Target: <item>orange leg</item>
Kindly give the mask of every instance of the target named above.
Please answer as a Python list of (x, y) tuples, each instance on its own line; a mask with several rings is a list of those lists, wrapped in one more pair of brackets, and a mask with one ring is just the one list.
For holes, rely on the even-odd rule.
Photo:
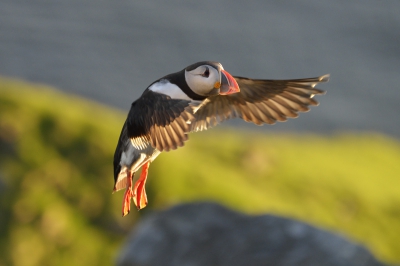
[(147, 178), (148, 170), (150, 163), (149, 161), (142, 166), (142, 171), (140, 177), (136, 182), (133, 190), (134, 194), (133, 198), (134, 202), (138, 209), (139, 210), (144, 208), (147, 204), (148, 203), (145, 189), (145, 185)]
[(130, 199), (134, 197), (134, 193), (132, 189), (132, 182), (133, 176), (131, 172), (129, 171), (127, 171), (127, 186), (126, 190), (124, 194), (124, 197), (122, 211), (122, 216), (126, 216), (130, 211)]

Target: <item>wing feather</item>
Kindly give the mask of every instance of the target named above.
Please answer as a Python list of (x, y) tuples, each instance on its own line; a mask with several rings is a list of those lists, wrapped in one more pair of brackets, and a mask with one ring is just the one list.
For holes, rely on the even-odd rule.
[(287, 80), (260, 80), (241, 77), (235, 77), (241, 91), (238, 93), (224, 96), (220, 95), (209, 97), (207, 102), (194, 112), (194, 118), (191, 122), (190, 131), (197, 131), (205, 130), (218, 124), (228, 119), (238, 117), (248, 122), (252, 122), (258, 125), (267, 124), (273, 124), (277, 121), (285, 121), (289, 118), (296, 118), (299, 112), (305, 112), (309, 111), (309, 106), (315, 106), (319, 103), (313, 99), (314, 95), (320, 95), (326, 93), (314, 87), (318, 84), (329, 80), (329, 75), (312, 78)]
[(176, 99), (172, 99), (167, 95), (151, 91), (147, 89), (140, 98), (132, 104), (126, 123), (127, 127), (127, 134), (131, 141), (133, 146), (138, 149), (142, 149), (150, 144), (160, 151), (167, 151), (176, 149), (184, 144), (188, 137), (187, 135), (190, 130), (190, 121), (194, 119), (193, 113), (195, 109), (201, 102)]

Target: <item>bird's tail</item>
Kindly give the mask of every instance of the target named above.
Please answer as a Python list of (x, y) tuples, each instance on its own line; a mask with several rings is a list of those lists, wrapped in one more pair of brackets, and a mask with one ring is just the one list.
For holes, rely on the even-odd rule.
[(126, 168), (128, 167), (124, 167), (119, 173), (114, 186), (113, 192), (117, 192), (118, 191), (126, 188), (128, 184), (128, 180), (127, 179), (128, 175), (128, 171), (130, 171)]

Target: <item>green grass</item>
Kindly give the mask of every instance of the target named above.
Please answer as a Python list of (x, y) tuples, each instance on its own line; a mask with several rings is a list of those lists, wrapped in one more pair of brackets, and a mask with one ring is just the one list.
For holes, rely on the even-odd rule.
[[(151, 172), (149, 183), (154, 191), (149, 199), (159, 205), (199, 199), (211, 199), (225, 204), (233, 208), (250, 213), (270, 212), (289, 217), (293, 217), (342, 234), (366, 245), (380, 258), (387, 261), (399, 261), (400, 246), (397, 240), (400, 233), (400, 144), (394, 140), (376, 134), (356, 135), (346, 134), (333, 137), (259, 134), (247, 132), (231, 133), (226, 130), (215, 130), (191, 136), (192, 140), (185, 148), (168, 154), (162, 154), (155, 163), (158, 167)], [(199, 170), (194, 166), (193, 161), (200, 165)], [(190, 158), (190, 162), (182, 161), (182, 158)]]
[(149, 206), (141, 212), (133, 212), (125, 218), (121, 217), (122, 192), (113, 195), (112, 157), (125, 114), (102, 105), (56, 91), (45, 86), (4, 79), (0, 80), (0, 265), (110, 265), (130, 230), (141, 216), (152, 210), (165, 208), (178, 203), (200, 200), (213, 200), (246, 213), (256, 214), (268, 212), (295, 218), (344, 235), (367, 246), (382, 260), (389, 262), (400, 262), (400, 245), (397, 239), (400, 233), (400, 142), (379, 134), (343, 134), (333, 136), (278, 134), (243, 131), (224, 127), (190, 135), (190, 140), (183, 149), (161, 154), (150, 167), (147, 187)]

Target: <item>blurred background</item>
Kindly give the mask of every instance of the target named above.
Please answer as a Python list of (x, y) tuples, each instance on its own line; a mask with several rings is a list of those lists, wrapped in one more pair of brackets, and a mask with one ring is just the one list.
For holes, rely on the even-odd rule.
[[(319, 1), (313, 0), (293, 2), (237, 1), (204, 1), (193, 3), (182, 1), (157, 2), (113, 1), (28, 1), (0, 0), (0, 212), (0, 265), (111, 265), (130, 231), (145, 214), (183, 202), (208, 199), (250, 214), (273, 213), (301, 220), (341, 234), (368, 247), (380, 260), (400, 263), (400, 247), (396, 236), (400, 235), (400, 132), (400, 87), (400, 28), (400, 1)], [(122, 124), (131, 104), (154, 80), (202, 60), (217, 60), (233, 75), (255, 78), (282, 79), (312, 77), (330, 73), (331, 81), (319, 87), (328, 91), (325, 96), (317, 97), (320, 106), (294, 120), (272, 126), (259, 127), (240, 121), (231, 121), (211, 131), (192, 135), (185, 148), (160, 156), (151, 167), (147, 186), (149, 206), (124, 218), (120, 217), (122, 193), (111, 194), (113, 184), (112, 157)]]

